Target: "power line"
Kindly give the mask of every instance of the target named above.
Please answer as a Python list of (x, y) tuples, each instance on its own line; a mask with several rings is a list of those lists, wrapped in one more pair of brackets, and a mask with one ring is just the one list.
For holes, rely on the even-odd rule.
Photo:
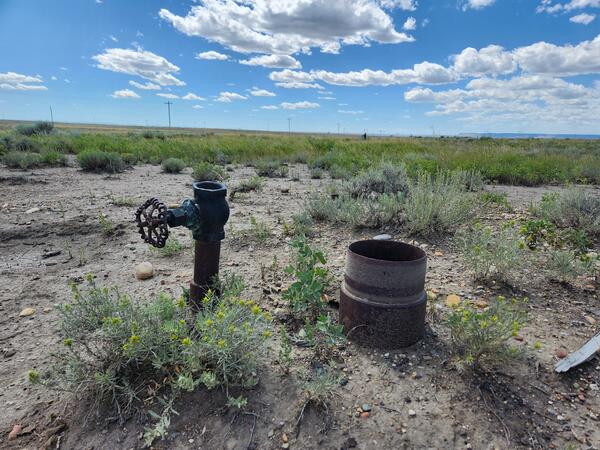
[(169, 101), (168, 101), (163, 104), (166, 104), (168, 107), (168, 112), (169, 128), (171, 128), (171, 118), (170, 107), (173, 103)]

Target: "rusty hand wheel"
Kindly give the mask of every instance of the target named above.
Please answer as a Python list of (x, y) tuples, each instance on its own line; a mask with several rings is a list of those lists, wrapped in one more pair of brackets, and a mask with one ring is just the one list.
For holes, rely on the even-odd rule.
[(160, 248), (164, 247), (169, 234), (167, 223), (167, 207), (159, 200), (155, 198), (150, 198), (138, 208), (135, 214), (135, 219), (142, 239), (147, 243), (155, 247)]

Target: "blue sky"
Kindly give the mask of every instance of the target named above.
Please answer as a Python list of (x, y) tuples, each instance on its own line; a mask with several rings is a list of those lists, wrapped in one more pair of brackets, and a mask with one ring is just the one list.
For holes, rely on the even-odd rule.
[(51, 105), (56, 121), (164, 126), (168, 123), (166, 101), (172, 101), (173, 126), (287, 130), (289, 117), (293, 131), (354, 132), (413, 134), (483, 132), (600, 133), (600, 17), (600, 0), (204, 0), (197, 1), (111, 0), (0, 0), (0, 119), (48, 120)]

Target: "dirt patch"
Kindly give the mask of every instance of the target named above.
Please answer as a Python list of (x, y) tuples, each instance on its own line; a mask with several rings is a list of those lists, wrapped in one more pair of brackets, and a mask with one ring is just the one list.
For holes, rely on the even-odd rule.
[[(347, 342), (334, 362), (343, 379), (328, 413), (308, 407), (297, 431), (296, 423), (302, 406), (299, 370), (310, 366), (308, 350), (294, 348), (295, 368), (285, 376), (276, 362), (276, 346), (264, 356), (259, 385), (247, 393), (248, 405), (242, 412), (223, 407), (223, 394), (199, 391), (181, 398), (167, 439), (156, 443), (156, 448), (249, 449), (281, 449), (285, 433), (291, 448), (477, 448), (599, 448), (600, 380), (597, 359), (561, 377), (552, 371), (557, 349), (574, 350), (598, 330), (586, 317), (600, 322), (600, 305), (597, 292), (554, 285), (532, 267), (522, 274), (524, 291), (529, 297), (529, 322), (518, 343), (526, 351), (526, 359), (486, 374), (466, 377), (451, 366), (445, 327), (431, 319), (426, 339), (410, 348), (394, 352), (371, 351)], [(124, 424), (87, 414), (86, 403), (26, 383), (27, 370), (45, 368), (57, 343), (55, 304), (70, 300), (69, 284), (92, 272), (101, 283), (120, 286), (123, 291), (145, 298), (164, 291), (178, 296), (191, 277), (192, 263), (191, 239), (187, 230), (173, 229), (173, 233), (187, 248), (181, 255), (165, 258), (142, 243), (132, 220), (135, 207), (114, 206), (118, 197), (141, 203), (155, 195), (171, 206), (192, 195), (189, 174), (167, 175), (154, 166), (140, 166), (118, 176), (87, 175), (74, 168), (43, 169), (31, 175), (0, 169), (0, 273), (4, 287), (0, 293), (0, 377), (2, 410), (0, 420), (4, 448), (141, 448), (145, 417), (132, 417)], [(281, 297), (282, 269), (289, 260), (288, 238), (283, 233), (282, 222), (301, 210), (308, 193), (326, 187), (327, 180), (311, 180), (306, 167), (298, 166), (289, 171), (301, 179), (267, 179), (263, 191), (236, 195), (226, 230), (229, 237), (250, 226), (250, 217), (266, 223), (274, 233), (265, 243), (228, 238), (223, 242), (221, 268), (243, 275), (248, 285), (245, 294), (272, 312), (276, 320), (286, 320), (285, 304)], [(450, 244), (443, 242), (421, 243), (428, 253), (427, 289), (436, 289), (441, 297), (453, 293), (465, 298), (488, 298), (509, 291), (478, 286), (466, 274)], [(327, 253), (328, 265), (339, 284), (343, 276), (345, 249), (352, 241), (388, 231), (398, 240), (412, 240), (391, 230), (354, 231), (318, 225), (313, 242)], [(540, 198), (547, 188), (491, 187), (507, 193), (515, 211), (486, 212), (484, 220), (491, 222), (521, 217), (529, 203)], [(143, 282), (134, 278), (134, 266), (148, 259), (156, 269), (155, 277)], [(230, 173), (232, 184), (255, 173), (252, 168), (236, 168)], [(107, 235), (99, 219), (101, 214), (118, 229)], [(16, 423), (23, 427), (16, 440), (5, 440)], [(372, 408), (368, 418), (361, 417), (357, 409), (366, 402)], [(33, 316), (19, 317), (23, 308), (34, 308)]]

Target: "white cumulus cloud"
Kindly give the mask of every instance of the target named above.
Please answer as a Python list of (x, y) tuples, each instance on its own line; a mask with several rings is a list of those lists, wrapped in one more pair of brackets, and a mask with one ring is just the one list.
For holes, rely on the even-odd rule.
[(263, 56), (258, 56), (245, 60), (240, 60), (239, 63), (241, 64), (255, 66), (261, 66), (271, 68), (284, 68), (297, 69), (302, 67), (300, 62), (292, 56), (286, 55), (261, 55)]
[(181, 97), (181, 99), (186, 100), (204, 101), (205, 99), (191, 92), (188, 92), (187, 94)]
[(495, 4), (495, 0), (466, 0), (463, 4), (463, 10), (472, 9), (476, 9), (476, 10), (485, 8), (486, 7), (491, 6), (494, 2)]
[(111, 97), (118, 99), (137, 99), (141, 97), (135, 92), (129, 89), (121, 89), (123, 90), (119, 90), (112, 92)]
[(170, 99), (179, 99), (179, 96), (175, 95), (176, 94), (166, 93), (157, 93), (156, 95), (163, 98)]
[(485, 74), (508, 74), (514, 72), (517, 67), (516, 63), (511, 53), (505, 51), (501, 46), (495, 45), (491, 45), (478, 50), (469, 47), (463, 50), (460, 54), (452, 56), (453, 66), (454, 70), (464, 76), (477, 76)]
[(218, 60), (222, 61), (230, 59), (229, 58), (229, 56), (215, 51), (208, 51), (206, 52), (198, 53), (195, 58), (197, 59), (210, 60)]
[(132, 86), (142, 90), (161, 90), (161, 86), (157, 84), (149, 82), (143, 83), (135, 82), (137, 81), (130, 80), (129, 83)]
[(582, 13), (577, 15), (573, 16), (569, 19), (571, 22), (579, 24), (588, 25), (593, 21), (595, 20), (596, 16), (597, 15), (593, 14)]
[[(286, 55), (292, 55), (299, 52), (308, 53), (311, 48), (319, 48), (322, 52), (337, 53), (342, 45), (367, 45), (371, 42), (388, 43), (412, 42), (414, 38), (395, 29), (392, 17), (385, 12), (380, 3), (375, 0), (305, 0), (301, 1), (261, 0), (204, 0), (191, 7), (186, 16), (180, 16), (166, 9), (159, 10), (159, 16), (181, 32), (189, 36), (201, 37), (220, 44), (229, 49), (242, 53), (256, 53)], [(389, 0), (385, 4), (412, 5), (413, 2)]]
[(250, 90), (250, 94), (253, 96), (260, 97), (274, 97), (277, 95), (276, 94), (270, 91), (264, 89), (260, 89), (256, 87), (254, 87)]
[(163, 57), (142, 49), (141, 48), (133, 49), (111, 48), (106, 50), (102, 53), (91, 57), (98, 63), (97, 67), (101, 69), (121, 73), (138, 76), (145, 79), (163, 86), (171, 85), (182, 86), (186, 83), (176, 78), (173, 74), (178, 73), (180, 69)]
[(0, 73), (0, 90), (47, 90), (47, 87), (41, 84), (43, 81), (40, 76), (32, 76), (20, 74), (13, 72), (8, 72), (4, 73)]
[(406, 30), (415, 30), (416, 28), (416, 19), (413, 17), (412, 17), (407, 18), (407, 19), (403, 25), (403, 29)]
[(215, 99), (215, 101), (220, 102), (229, 103), (236, 100), (245, 100), (248, 98), (247, 97), (237, 93), (229, 92), (220, 92), (219, 96)]
[(288, 110), (309, 109), (313, 109), (318, 108), (321, 106), (317, 103), (306, 101), (302, 101), (300, 102), (291, 103), (287, 102), (284, 102), (280, 104), (281, 108)]

